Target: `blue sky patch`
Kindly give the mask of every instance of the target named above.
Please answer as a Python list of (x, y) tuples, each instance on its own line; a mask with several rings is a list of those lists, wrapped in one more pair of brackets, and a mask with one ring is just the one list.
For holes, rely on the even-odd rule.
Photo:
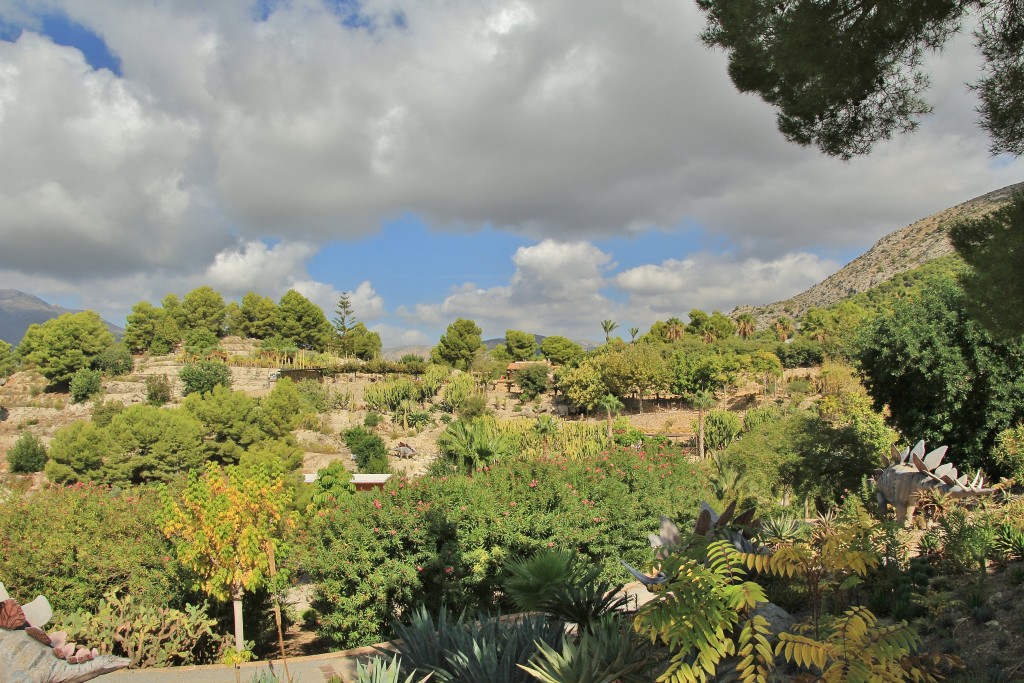
[(87, 27), (74, 21), (64, 13), (50, 13), (37, 17), (38, 24), (31, 26), (23, 26), (11, 23), (0, 17), (0, 40), (15, 42), (25, 30), (35, 31), (47, 37), (55, 44), (74, 48), (80, 51), (89, 65), (94, 69), (108, 69), (118, 76), (122, 76), (120, 59), (110, 51), (103, 38)]
[(384, 297), (387, 307), (391, 308), (401, 302), (415, 301), (424, 302), (443, 300), (455, 288), (469, 281), (482, 289), (507, 285), (515, 270), (511, 257), (519, 247), (532, 245), (534, 241), (489, 228), (470, 233), (445, 232), (432, 230), (416, 216), (408, 216), (385, 224), (381, 231), (359, 241), (331, 244), (322, 248), (307, 265), (310, 276), (317, 280), (333, 282), (339, 290), (355, 290), (362, 281), (369, 280), (377, 293)]

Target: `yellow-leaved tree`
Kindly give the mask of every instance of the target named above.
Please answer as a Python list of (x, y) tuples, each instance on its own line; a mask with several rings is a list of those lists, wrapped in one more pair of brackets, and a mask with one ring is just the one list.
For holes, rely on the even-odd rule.
[(164, 535), (173, 543), (179, 561), (197, 575), (197, 587), (218, 601), (232, 599), (234, 603), (235, 641), (236, 652), (244, 651), (242, 603), (244, 593), (262, 586), (275, 571), (275, 557), (280, 556), (285, 532), (295, 523), (288, 509), (291, 493), (285, 486), (283, 477), (262, 466), (222, 468), (210, 463), (203, 472), (192, 472), (183, 491), (176, 497), (165, 492), (162, 522)]

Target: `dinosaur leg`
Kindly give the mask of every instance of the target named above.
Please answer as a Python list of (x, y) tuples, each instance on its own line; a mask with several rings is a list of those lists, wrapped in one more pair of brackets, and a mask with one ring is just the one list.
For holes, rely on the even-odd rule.
[(906, 521), (909, 522), (911, 527), (915, 526), (914, 525), (914, 514), (916, 510), (916, 503), (908, 503), (906, 509)]
[(908, 509), (907, 506), (902, 505), (898, 504), (893, 504), (896, 511), (896, 522), (899, 527), (904, 527), (906, 522)]
[(881, 492), (876, 492), (876, 499), (878, 503), (879, 508), (879, 514), (882, 519), (886, 516), (888, 504), (886, 499)]

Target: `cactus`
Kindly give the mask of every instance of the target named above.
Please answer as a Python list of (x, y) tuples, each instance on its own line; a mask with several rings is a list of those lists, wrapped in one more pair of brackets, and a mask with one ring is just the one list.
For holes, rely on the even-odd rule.
[(120, 599), (115, 593), (108, 593), (100, 603), (95, 614), (77, 612), (66, 618), (60, 627), (68, 633), (70, 639), (83, 641), (87, 639), (102, 643), (102, 651), (126, 655), (134, 668), (157, 667), (191, 664), (195, 662), (196, 651), (202, 649), (202, 645), (211, 646), (217, 638), (211, 629), (217, 621), (208, 617), (203, 606), (186, 605), (185, 611), (164, 607), (150, 607), (137, 604), (131, 595)]

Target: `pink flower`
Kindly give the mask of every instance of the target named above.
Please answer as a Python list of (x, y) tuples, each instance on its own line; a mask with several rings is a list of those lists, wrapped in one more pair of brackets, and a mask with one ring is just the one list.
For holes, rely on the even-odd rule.
[(381, 509), (382, 506), (380, 501), (379, 499), (375, 499), (374, 501), (374, 505), (376, 509)]
[(514, 501), (512, 501), (509, 503), (510, 507), (514, 507), (518, 504)]
[(449, 566), (444, 569), (445, 573), (450, 575), (451, 574), (453, 573), (453, 567)]
[(417, 566), (416, 568), (418, 572), (422, 572), (423, 571), (423, 567), (421, 566)]
[(529, 483), (529, 488), (536, 488), (538, 484), (538, 480), (534, 479)]

